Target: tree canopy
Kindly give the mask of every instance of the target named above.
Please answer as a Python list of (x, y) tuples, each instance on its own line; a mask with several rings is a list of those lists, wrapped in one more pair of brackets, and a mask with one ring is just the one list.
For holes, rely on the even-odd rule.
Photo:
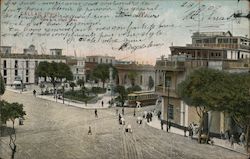
[(97, 79), (101, 80), (103, 84), (103, 89), (105, 84), (105, 83), (108, 78), (109, 80), (109, 68), (112, 67), (113, 69), (113, 75), (112, 73), (113, 79), (117, 76), (117, 69), (110, 64), (98, 64), (94, 69), (92, 73), (92, 76)]
[(197, 108), (197, 114), (201, 117), (200, 124), (200, 128), (202, 128), (204, 114), (210, 110), (221, 111), (229, 113), (231, 116), (241, 127), (249, 130), (250, 120), (250, 77), (249, 73), (229, 73), (221, 71), (210, 69), (201, 68), (194, 71), (187, 76), (185, 80), (181, 82), (178, 86), (177, 92), (182, 99), (186, 103), (190, 106), (193, 106)]
[(124, 105), (125, 101), (127, 98), (128, 93), (127, 92), (124, 86), (120, 85), (118, 85), (114, 88), (114, 92), (118, 93), (120, 95), (115, 99), (119, 102), (122, 103), (122, 107)]
[(67, 64), (60, 62), (61, 63), (52, 62), (52, 63), (45, 61), (42, 62), (41, 61), (36, 69), (35, 74), (39, 77), (44, 77), (46, 79), (48, 76), (50, 81), (53, 84), (54, 88), (57, 82), (62, 82), (63, 79), (70, 80), (71, 80), (73, 79), (73, 75), (71, 71), (69, 66)]
[(27, 114), (26, 113), (23, 109), (23, 105), (18, 103), (9, 103), (5, 101), (1, 101), (1, 107), (2, 111), (1, 118), (4, 123), (6, 123), (6, 121), (11, 120), (13, 122), (14, 122), (16, 118), (22, 117)]
[(133, 88), (134, 85), (135, 87), (135, 82), (136, 78), (138, 75), (139, 74), (135, 71), (131, 71), (129, 72), (128, 73), (128, 77)]

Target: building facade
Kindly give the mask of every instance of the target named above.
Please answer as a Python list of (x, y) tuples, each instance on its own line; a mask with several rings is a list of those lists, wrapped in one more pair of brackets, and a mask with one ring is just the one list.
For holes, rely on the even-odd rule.
[(85, 59), (80, 57), (74, 58), (76, 57), (68, 57), (67, 59), (67, 63), (70, 67), (73, 74), (73, 78), (74, 82), (76, 82), (80, 79), (84, 80), (84, 81), (86, 80), (85, 71)]
[(15, 80), (19, 79), (22, 80), (23, 84), (32, 84), (37, 83), (39, 82), (39, 78), (35, 76), (35, 70), (38, 65), (41, 61), (53, 62), (62, 62), (66, 63), (66, 57), (64, 56), (56, 57), (49, 55), (28, 54), (14, 54), (10, 53), (8, 54), (0, 52), (0, 70), (6, 85), (13, 85)]
[(131, 84), (131, 80), (129, 78), (129, 74), (132, 72), (136, 73), (135, 74), (135, 78), (134, 83), (135, 85), (139, 85), (143, 90), (149, 90), (149, 85), (150, 77), (154, 82), (155, 80), (154, 66), (150, 65), (141, 65), (133, 63), (118, 64), (118, 63), (114, 66), (116, 67), (118, 71), (118, 75), (117, 84), (122, 85), (126, 86), (124, 87), (129, 87), (133, 84)]
[[(250, 39), (238, 36), (234, 36), (229, 32), (205, 32), (201, 33), (194, 33), (192, 37), (192, 44), (188, 44), (185, 46), (170, 46), (171, 54), (167, 59), (163, 57), (157, 60), (155, 68), (156, 86), (156, 93), (163, 97), (162, 116), (162, 120), (169, 120), (177, 124), (184, 126), (188, 126), (192, 122), (199, 123), (199, 118), (194, 107), (189, 106), (182, 101), (178, 96), (176, 92), (179, 83), (185, 79), (187, 75), (195, 69), (203, 67), (221, 70), (231, 72), (248, 72), (250, 64)], [(232, 125), (232, 121), (230, 117), (223, 112), (211, 112), (208, 113), (207, 120), (207, 125), (210, 125), (210, 131), (216, 133), (224, 132), (227, 129)]]

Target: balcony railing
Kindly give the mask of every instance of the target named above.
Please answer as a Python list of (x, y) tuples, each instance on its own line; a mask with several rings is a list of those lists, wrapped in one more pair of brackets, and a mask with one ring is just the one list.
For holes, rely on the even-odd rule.
[[(168, 87), (160, 86), (156, 86), (155, 88), (155, 92), (160, 95), (163, 96), (168, 96)], [(178, 98), (178, 96), (175, 89), (171, 88), (169, 88), (169, 96), (171, 97)]]
[(184, 71), (185, 67), (185, 63), (183, 62), (177, 61), (173, 61), (159, 60), (161, 61), (157, 61), (156, 64), (157, 69), (167, 70), (178, 71)]
[(203, 47), (216, 48), (220, 48), (235, 49), (250, 49), (250, 46), (240, 44), (224, 43), (220, 44), (212, 43), (203, 43), (199, 44), (188, 44), (185, 46), (190, 47)]

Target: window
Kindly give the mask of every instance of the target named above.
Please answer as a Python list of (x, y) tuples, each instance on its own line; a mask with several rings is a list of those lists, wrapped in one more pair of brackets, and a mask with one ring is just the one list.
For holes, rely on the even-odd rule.
[(18, 62), (19, 61), (15, 60), (15, 68), (19, 67), (18, 66)]
[(18, 70), (15, 70), (15, 76), (19, 75), (18, 74)]
[(26, 61), (26, 68), (30, 67), (29, 66), (29, 61)]
[(170, 104), (169, 103), (168, 112), (168, 119), (172, 119), (173, 121), (174, 117), (174, 106)]
[(4, 78), (4, 82), (6, 85), (7, 81), (7, 78)]
[(26, 70), (26, 75), (29, 75), (29, 70)]
[(165, 78), (165, 87), (169, 87), (167, 86), (171, 87), (171, 77), (166, 75)]
[(76, 70), (77, 75), (79, 71), (77, 67)]
[(7, 76), (7, 70), (4, 70), (3, 75), (6, 76)]
[(232, 39), (232, 43), (238, 43), (238, 40), (236, 39)]
[(7, 66), (7, 62), (8, 61), (4, 60), (4, 64), (3, 68), (6, 68)]
[(218, 43), (222, 43), (222, 39), (218, 39)]
[(26, 77), (26, 83), (30, 82), (29, 81), (29, 77)]

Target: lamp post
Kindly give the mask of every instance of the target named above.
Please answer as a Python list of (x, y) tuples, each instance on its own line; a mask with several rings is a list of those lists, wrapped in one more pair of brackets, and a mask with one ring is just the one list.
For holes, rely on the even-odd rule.
[(65, 87), (65, 85), (66, 84), (62, 83), (62, 89), (63, 93), (62, 91), (63, 95), (62, 93), (63, 101), (63, 105), (64, 103), (64, 93), (65, 89), (64, 91)]
[(168, 94), (167, 98), (168, 96), (167, 109), (167, 129), (166, 129), (168, 133), (169, 129), (169, 106), (170, 94), (169, 96), (170, 88), (170, 82), (168, 79), (167, 84), (167, 96)]

